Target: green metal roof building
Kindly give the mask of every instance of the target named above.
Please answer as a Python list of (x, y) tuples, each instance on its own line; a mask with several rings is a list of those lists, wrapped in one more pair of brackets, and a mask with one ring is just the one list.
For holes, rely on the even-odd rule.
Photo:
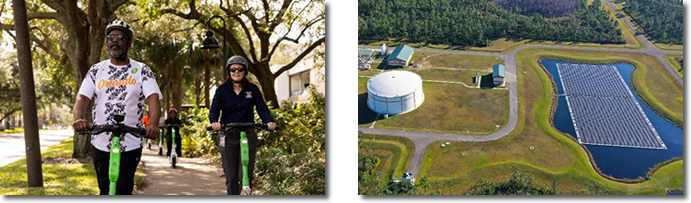
[(411, 59), (414, 52), (414, 49), (411, 47), (406, 45), (402, 45), (395, 48), (391, 55), (388, 57), (387, 61), (388, 61), (387, 65), (392, 66), (405, 66), (407, 65), (409, 60)]
[(495, 64), (493, 67), (493, 77), (505, 77), (505, 66), (501, 64)]
[(492, 74), (495, 87), (496, 86), (500, 86), (504, 84), (505, 72), (505, 66), (501, 64), (495, 64), (493, 67), (493, 74)]

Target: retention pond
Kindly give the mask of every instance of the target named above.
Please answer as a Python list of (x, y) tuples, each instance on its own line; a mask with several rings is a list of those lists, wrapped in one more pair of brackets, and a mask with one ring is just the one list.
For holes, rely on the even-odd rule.
[(543, 60), (539, 63), (551, 74), (558, 89), (558, 106), (553, 119), (554, 126), (560, 131), (566, 133), (575, 138), (591, 152), (595, 162), (602, 172), (617, 178), (635, 179), (639, 177), (645, 177), (647, 172), (656, 165), (670, 159), (683, 156), (683, 129), (677, 127), (650, 109), (635, 93), (631, 84), (631, 75), (635, 68), (628, 64), (609, 64), (605, 65), (581, 64), (552, 60)]

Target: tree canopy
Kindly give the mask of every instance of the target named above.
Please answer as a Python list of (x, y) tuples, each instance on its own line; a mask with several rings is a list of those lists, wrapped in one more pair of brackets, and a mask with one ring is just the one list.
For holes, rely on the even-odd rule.
[[(28, 0), (27, 9), (35, 70), (45, 74), (46, 81), (38, 81), (37, 92), (47, 107), (72, 104), (86, 72), (93, 64), (108, 58), (105, 46), (105, 25), (116, 19), (124, 20), (133, 27), (135, 35), (130, 57), (146, 64), (153, 70), (163, 94), (162, 108), (179, 107), (183, 104), (199, 104), (209, 96), (209, 89), (224, 80), (222, 68), (205, 68), (205, 57), (213, 67), (222, 67), (226, 60), (218, 49), (204, 53), (198, 48), (206, 30), (210, 29), (217, 33), (216, 38), (227, 41), (230, 56), (237, 54), (245, 56), (250, 62), (250, 79), (261, 87), (266, 99), (278, 109), (279, 104), (274, 87), (274, 78), (294, 67), (302, 60), (324, 61), (325, 25), (325, 4), (323, 0), (303, 1), (281, 0), (256, 0), (232, 1), (158, 0), (133, 1), (129, 0)], [(0, 1), (0, 13), (6, 14), (0, 20), (0, 30), (5, 31), (4, 43), (13, 43), (14, 25), (11, 16), (12, 10), (8, 1)], [(88, 136), (76, 136), (74, 158), (87, 157), (90, 150)], [(285, 43), (301, 48), (299, 54), (292, 53), (285, 64), (274, 64), (272, 59), (282, 57)], [(226, 30), (220, 20), (208, 22), (211, 15), (220, 15), (225, 19)], [(9, 85), (10, 80), (4, 80), (3, 88), (10, 92), (14, 92)], [(279, 70), (273, 72), (268, 68), (274, 65), (282, 65)], [(19, 99), (18, 95), (6, 94), (13, 98)], [(91, 113), (85, 114), (89, 120)], [(21, 102), (10, 102), (17, 105)]]
[(505, 9), (509, 10), (513, 12), (528, 16), (535, 14), (539, 14), (545, 17), (551, 18), (554, 17), (560, 17), (568, 15), (572, 13), (576, 10), (577, 6), (577, 0), (498, 0), (499, 5)]
[[(601, 8), (600, 1), (595, 1), (592, 5), (587, 5), (585, 0), (577, 0), (573, 13), (560, 18), (549, 18), (542, 15), (550, 13), (565, 12), (568, 8), (562, 8), (562, 3), (543, 7), (551, 11), (530, 12), (530, 16), (519, 15), (503, 8), (495, 1), (477, 0), (448, 1), (436, 0), (401, 1), (388, 0), (359, 0), (358, 5), (358, 38), (362, 44), (372, 41), (392, 40), (416, 43), (446, 44), (461, 46), (474, 46), (481, 47), (486, 46), (492, 41), (500, 38), (602, 43), (624, 43), (621, 32), (617, 27), (617, 21), (610, 17), (608, 12)], [(529, 4), (534, 1), (523, 0), (516, 3)], [(514, 6), (514, 11), (524, 10)]]
[(683, 24), (684, 14), (682, 1), (678, 0), (627, 0), (623, 10), (630, 15), (637, 24), (641, 26), (646, 35), (659, 42), (669, 44), (683, 44)]

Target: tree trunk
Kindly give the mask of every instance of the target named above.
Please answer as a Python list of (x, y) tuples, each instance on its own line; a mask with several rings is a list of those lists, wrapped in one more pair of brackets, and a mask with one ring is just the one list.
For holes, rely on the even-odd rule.
[(201, 87), (202, 83), (202, 78), (197, 75), (195, 78), (194, 82), (194, 86), (195, 102), (195, 106), (199, 107), (201, 102), (202, 96), (202, 91), (203, 87)]
[(259, 74), (254, 74), (257, 78), (261, 85), (263, 95), (266, 102), (272, 105), (268, 107), (275, 109), (279, 107), (279, 105), (275, 91), (274, 82), (275, 84), (275, 78), (271, 72), (268, 64), (260, 63), (262, 64), (256, 64), (257, 68), (255, 68), (256, 72), (259, 72)]
[[(114, 11), (125, 4), (131, 1), (125, 0), (109, 0), (105, 1), (99, 0), (78, 1), (74, 0), (42, 0), (41, 2), (56, 12), (43, 12), (43, 17), (26, 19), (25, 21), (30, 21), (38, 19), (43, 20), (55, 20), (63, 26), (68, 37), (61, 42), (60, 49), (67, 57), (71, 66), (75, 81), (76, 86), (73, 92), (78, 92), (83, 79), (91, 65), (97, 63), (100, 59), (105, 37), (104, 30), (108, 23), (116, 18)], [(90, 136), (78, 136), (74, 135), (74, 151), (72, 156), (75, 158), (84, 158), (90, 156)], [(92, 110), (91, 103), (87, 109), (85, 117), (90, 123), (92, 121), (91, 114)], [(13, 28), (2, 28), (6, 30), (13, 30)], [(47, 52), (53, 52), (50, 50), (43, 50)], [(46, 30), (41, 30), (44, 32), (50, 32)]]
[(27, 187), (43, 187), (43, 180), (41, 154), (39, 134), (36, 104), (36, 99), (33, 70), (32, 58), (29, 33), (29, 28), (27, 18), (25, 1), (13, 0), (12, 5), (14, 16), (15, 27), (17, 36), (15, 41), (17, 50), (17, 61), (19, 65), (20, 86), (22, 109), (22, 114), (28, 115), (22, 119), (28, 124), (24, 132), (26, 163)]
[(173, 71), (173, 76), (174, 80), (172, 80), (173, 84), (172, 99), (173, 107), (180, 111), (182, 106), (182, 97), (183, 93), (182, 82), (182, 69), (177, 67), (174, 62), (171, 61), (170, 65), (169, 66)]
[(169, 88), (167, 84), (162, 90), (163, 98), (163, 102), (161, 106), (163, 107), (163, 112), (161, 115), (162, 118), (159, 120), (164, 121), (170, 108), (170, 92), (172, 92), (168, 90), (172, 88)]
[(209, 109), (210, 107), (210, 85), (211, 87), (210, 80), (210, 76), (211, 72), (210, 67), (210, 54), (208, 51), (204, 51), (207, 53), (203, 55), (205, 63), (204, 85), (204, 103), (206, 108)]

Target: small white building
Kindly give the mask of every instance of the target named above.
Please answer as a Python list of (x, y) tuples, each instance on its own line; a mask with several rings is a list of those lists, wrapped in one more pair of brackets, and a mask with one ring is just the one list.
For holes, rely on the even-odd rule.
[[(307, 87), (311, 84), (316, 86), (317, 90), (323, 98), (325, 94), (325, 66), (315, 67), (314, 61), (309, 57), (305, 57), (296, 65), (291, 69), (285, 71), (274, 80), (274, 86), (278, 101), (286, 100), (296, 102), (306, 102), (311, 100)], [(284, 66), (283, 64), (279, 65), (274, 65), (270, 67), (272, 73), (274, 73)]]

